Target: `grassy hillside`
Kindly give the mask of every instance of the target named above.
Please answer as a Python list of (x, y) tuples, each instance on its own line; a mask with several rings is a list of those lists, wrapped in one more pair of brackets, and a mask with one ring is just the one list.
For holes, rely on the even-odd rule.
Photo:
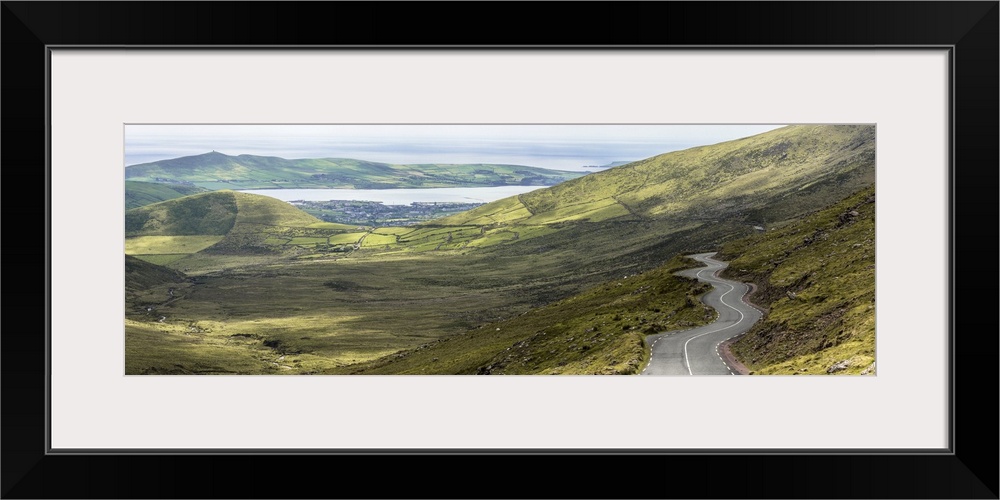
[(125, 255), (125, 289), (126, 293), (131, 293), (152, 288), (158, 286), (166, 284), (175, 284), (185, 282), (186, 276), (182, 273), (165, 267), (152, 264), (128, 255)]
[(750, 298), (770, 310), (764, 320), (732, 345), (732, 350), (750, 369), (759, 374), (826, 373), (849, 374), (874, 373), (875, 337), (875, 189), (871, 186), (834, 205), (802, 220), (724, 246), (719, 258), (732, 261), (724, 275), (730, 278), (758, 283), (760, 290)]
[(722, 242), (754, 233), (754, 226), (765, 227), (816, 210), (875, 182), (875, 127), (862, 125), (791, 126), (747, 138), (670, 153), (601, 171), (548, 188), (493, 202), (467, 212), (427, 223), (399, 237), (397, 247), (404, 250), (483, 252), (496, 259), (530, 257), (564, 251), (583, 274), (600, 273), (602, 269), (629, 274), (649, 269), (684, 251), (718, 246)]
[(125, 290), (125, 303), (127, 323), (137, 320), (148, 323), (156, 323), (161, 316), (160, 310), (161, 306), (169, 304), (183, 296), (185, 290), (189, 289), (192, 284), (186, 275), (178, 271), (144, 261), (129, 255), (125, 255), (125, 278), (124, 282)]
[(563, 171), (524, 166), (487, 164), (425, 164), (403, 165), (334, 158), (312, 159), (290, 159), (250, 155), (231, 156), (215, 152), (130, 166), (125, 169), (126, 180), (168, 183), (185, 182), (210, 190), (235, 189), (308, 188), (342, 188), (365, 189), (455, 187), (521, 185), (547, 186), (582, 176), (582, 172)]
[[(168, 302), (166, 290), (152, 291), (147, 303), (159, 301), (153, 314), (127, 314), (126, 346), (143, 356), (126, 360), (127, 373), (266, 373), (322, 373), (334, 368), (363, 362), (464, 332), (483, 324), (511, 318), (548, 301), (548, 294), (566, 295), (574, 290), (552, 282), (537, 261), (525, 259), (497, 263), (477, 256), (426, 252), (383, 258), (365, 248), (340, 257), (308, 258), (304, 255), (278, 256), (207, 254), (201, 252), (171, 264), (175, 268), (191, 268), (192, 285), (174, 290), (179, 299)], [(262, 362), (252, 369), (243, 362), (250, 354)], [(526, 279), (536, 273), (540, 279)], [(281, 363), (291, 368), (269, 364)]]
[(875, 129), (873, 125), (802, 125), (787, 127), (747, 138), (660, 155), (596, 173), (546, 189), (531, 192), (443, 220), (442, 224), (487, 224), (496, 222), (531, 224), (579, 221), (597, 221), (618, 218), (643, 220), (679, 217), (688, 220), (712, 221), (726, 214), (736, 215), (749, 223), (767, 224), (809, 211), (823, 200), (828, 204), (874, 181)]
[[(230, 191), (218, 191), (183, 197), (125, 211), (125, 252), (147, 261), (176, 268), (187, 267), (188, 259), (198, 261), (216, 255), (282, 255), (306, 252), (320, 244), (327, 245), (328, 240), (354, 234), (354, 240), (359, 239), (367, 233), (356, 233), (357, 227), (323, 222), (287, 203), (269, 197)], [(213, 265), (209, 267), (225, 268), (227, 264)], [(228, 264), (239, 265), (242, 261), (234, 260)]]
[(647, 355), (644, 339), (647, 334), (704, 324), (714, 319), (715, 313), (703, 305), (698, 298), (711, 287), (687, 278), (674, 276), (672, 272), (692, 265), (687, 259), (677, 257), (658, 269), (635, 276), (624, 276), (617, 280), (599, 285), (564, 300), (532, 310), (503, 321), (487, 323), (467, 332), (357, 366), (335, 369), (330, 373), (376, 374), (634, 374), (644, 364)]
[(231, 192), (210, 193), (210, 192), (154, 204), (126, 211), (125, 216), (125, 236), (140, 236), (225, 235), (231, 230), (235, 222), (237, 211), (235, 193)]
[(136, 181), (125, 181), (125, 208), (130, 209), (185, 196), (200, 193), (206, 190), (197, 186), (178, 184), (165, 184)]

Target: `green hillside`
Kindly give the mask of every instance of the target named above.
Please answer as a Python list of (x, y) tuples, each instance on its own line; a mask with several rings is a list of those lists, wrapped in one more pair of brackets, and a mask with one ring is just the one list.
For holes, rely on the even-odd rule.
[(136, 181), (125, 181), (125, 208), (130, 209), (185, 196), (200, 193), (206, 190), (197, 186), (178, 184), (165, 184)]
[[(196, 261), (214, 255), (284, 255), (290, 252), (304, 252), (328, 241), (358, 231), (355, 227), (323, 222), (285, 202), (270, 197), (230, 191), (216, 191), (178, 198), (126, 211), (125, 218), (125, 249), (127, 253), (156, 264), (169, 265), (175, 268), (186, 267), (191, 257)], [(213, 265), (220, 268), (243, 264), (237, 259), (227, 263), (216, 258)], [(353, 240), (359, 239), (366, 233), (359, 233)]]
[(684, 251), (715, 247), (725, 241), (751, 234), (756, 226), (764, 227), (817, 210), (875, 182), (875, 127), (866, 125), (806, 125), (786, 127), (747, 138), (660, 155), (588, 175), (558, 185), (490, 203), (464, 213), (420, 225), (397, 239), (400, 250), (483, 251), (498, 259), (567, 252), (559, 262), (571, 256), (581, 275), (612, 269), (625, 275), (651, 268)]
[(809, 211), (821, 200), (832, 202), (853, 191), (874, 181), (875, 127), (870, 125), (802, 125), (786, 127), (747, 138), (665, 154), (599, 172), (546, 189), (538, 190), (493, 204), (488, 204), (466, 213), (442, 220), (441, 224), (489, 224), (498, 222), (531, 224), (618, 219), (642, 220), (675, 218), (697, 221), (712, 221), (723, 215), (736, 215), (749, 222), (766, 224)]
[(174, 270), (146, 262), (137, 258), (125, 254), (125, 289), (126, 293), (130, 293), (155, 287), (166, 284), (174, 284), (183, 282), (186, 278), (184, 274)]
[(125, 178), (129, 180), (163, 183), (189, 183), (210, 190), (234, 189), (324, 188), (374, 189), (497, 186), (513, 185), (548, 186), (582, 176), (583, 172), (560, 171), (526, 166), (487, 164), (414, 164), (410, 165), (390, 164), (351, 159), (330, 158), (312, 159), (289, 159), (250, 155), (231, 156), (215, 152), (130, 166), (125, 168)]
[(875, 188), (869, 187), (836, 204), (802, 220), (741, 240), (724, 245), (719, 257), (732, 262), (723, 275), (732, 279), (757, 283), (760, 289), (750, 298), (770, 310), (764, 320), (732, 345), (732, 350), (750, 369), (759, 374), (828, 373), (847, 374), (874, 373), (875, 337)]
[(361, 365), (332, 370), (331, 373), (376, 374), (635, 374), (647, 359), (645, 335), (666, 330), (686, 328), (714, 321), (715, 313), (700, 302), (700, 296), (710, 289), (709, 285), (671, 274), (677, 270), (698, 265), (685, 258), (677, 257), (653, 271), (600, 284), (574, 296), (502, 321), (488, 323), (466, 332)]
[[(752, 299), (770, 311), (763, 321), (731, 348), (756, 374), (874, 373), (874, 187), (869, 187), (826, 209), (789, 221), (773, 230), (724, 244), (720, 259), (732, 260), (725, 277), (760, 284)], [(333, 369), (329, 373), (383, 374), (633, 374), (645, 359), (644, 335), (706, 324), (716, 315), (697, 300), (710, 286), (675, 276), (671, 273), (694, 264), (678, 256), (660, 268), (597, 285), (579, 294), (499, 321), (487, 323), (467, 332), (359, 365)]]
[(236, 192), (209, 192), (154, 204), (126, 211), (125, 216), (125, 237), (136, 236), (226, 235), (233, 227), (237, 215)]
[(125, 289), (125, 297), (126, 317), (134, 317), (141, 318), (147, 322), (154, 321), (161, 317), (158, 309), (163, 304), (168, 303), (183, 294), (182, 290), (188, 289), (192, 285), (187, 276), (180, 272), (139, 259), (129, 255), (125, 255), (124, 267), (125, 273), (124, 285)]

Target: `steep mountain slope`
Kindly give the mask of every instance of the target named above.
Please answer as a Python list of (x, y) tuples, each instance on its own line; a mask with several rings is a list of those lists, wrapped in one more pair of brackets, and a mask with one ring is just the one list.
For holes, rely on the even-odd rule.
[(551, 185), (582, 176), (584, 172), (573, 172), (514, 165), (478, 164), (428, 164), (398, 165), (351, 159), (328, 158), (314, 159), (290, 159), (250, 155), (231, 156), (216, 152), (129, 166), (125, 170), (126, 179), (151, 182), (185, 182), (209, 189), (332, 188), (377, 189), (521, 185), (542, 186)]
[(596, 173), (546, 189), (526, 193), (497, 207), (489, 204), (466, 213), (442, 220), (441, 224), (487, 224), (499, 221), (526, 224), (542, 224), (568, 221), (635, 220), (675, 218), (700, 221), (714, 220), (723, 215), (736, 215), (749, 222), (764, 224), (809, 211), (820, 200), (834, 201), (853, 191), (874, 181), (875, 129), (873, 125), (800, 125), (787, 127), (747, 138), (660, 155)]
[(712, 248), (725, 241), (753, 233), (755, 229), (810, 212), (875, 182), (875, 127), (871, 125), (804, 125), (787, 127), (743, 139), (669, 153), (595, 173), (548, 188), (493, 202), (463, 213), (426, 224), (398, 238), (399, 246), (410, 249), (480, 252), (499, 260), (563, 254), (553, 259), (557, 266), (572, 265), (566, 272), (581, 275), (631, 274), (654, 267), (678, 253)]
[(760, 289), (750, 298), (770, 310), (763, 321), (730, 346), (735, 355), (755, 373), (769, 374), (822, 373), (853, 374), (874, 372), (875, 340), (875, 189), (871, 186), (834, 205), (806, 218), (758, 235), (724, 245), (719, 258), (732, 261), (724, 276), (758, 284)]
[(125, 208), (130, 209), (185, 196), (200, 193), (206, 190), (197, 186), (178, 184), (165, 184), (137, 181), (125, 181)]
[(153, 321), (161, 317), (158, 308), (163, 304), (171, 301), (182, 294), (184, 290), (191, 286), (191, 282), (185, 274), (169, 268), (144, 261), (129, 255), (125, 255), (124, 267), (125, 271), (124, 287), (125, 297), (126, 319), (138, 319), (146, 321)]

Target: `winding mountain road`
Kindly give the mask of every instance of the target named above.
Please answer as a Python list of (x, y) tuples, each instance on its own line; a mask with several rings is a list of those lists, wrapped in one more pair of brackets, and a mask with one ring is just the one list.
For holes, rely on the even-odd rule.
[(727, 267), (728, 263), (712, 259), (713, 252), (687, 256), (706, 265), (704, 267), (680, 271), (675, 274), (693, 278), (712, 284), (714, 288), (702, 297), (702, 302), (720, 312), (717, 320), (711, 324), (686, 330), (665, 332), (648, 336), (647, 341), (652, 347), (652, 356), (642, 375), (731, 375), (735, 373), (723, 359), (719, 351), (719, 343), (746, 332), (763, 316), (761, 312), (742, 300), (750, 288), (747, 284), (719, 278), (717, 273)]

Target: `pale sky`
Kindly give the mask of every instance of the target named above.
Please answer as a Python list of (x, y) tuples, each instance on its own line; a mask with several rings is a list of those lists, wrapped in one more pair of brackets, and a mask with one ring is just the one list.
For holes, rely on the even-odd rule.
[(602, 165), (615, 161), (633, 161), (672, 151), (746, 137), (779, 128), (783, 125), (410, 125), (125, 125), (125, 166), (216, 151), (230, 155), (248, 154), (288, 158), (348, 158), (389, 163), (494, 163), (524, 165), (565, 170), (580, 170), (583, 165)]

